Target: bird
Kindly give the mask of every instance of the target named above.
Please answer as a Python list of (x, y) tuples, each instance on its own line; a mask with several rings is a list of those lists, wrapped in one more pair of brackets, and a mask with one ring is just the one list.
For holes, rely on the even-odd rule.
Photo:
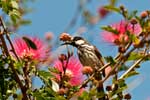
[[(69, 41), (65, 41), (67, 42), (63, 43), (63, 45), (67, 45), (67, 44), (77, 48), (77, 51), (78, 57), (80, 61), (83, 66), (90, 66), (96, 74), (95, 77), (94, 75), (95, 80), (99, 81), (102, 80), (102, 75), (105, 76), (104, 70), (103, 72), (97, 72), (97, 71), (100, 67), (104, 66), (104, 61), (103, 61), (101, 53), (100, 53), (96, 47), (97, 46), (95, 46), (91, 44), (86, 40), (82, 37), (78, 36), (74, 36), (76, 37), (71, 37), (73, 38)], [(97, 88), (98, 93), (99, 92), (103, 92), (104, 94), (104, 91), (103, 84), (99, 84)], [(103, 98), (99, 98), (99, 100), (105, 100), (104, 96)]]

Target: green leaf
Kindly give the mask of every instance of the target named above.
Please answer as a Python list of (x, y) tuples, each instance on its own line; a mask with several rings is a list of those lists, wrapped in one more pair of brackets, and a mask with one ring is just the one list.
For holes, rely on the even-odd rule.
[(142, 54), (135, 52), (133, 52), (129, 55), (128, 60), (128, 61), (135, 60), (137, 60), (143, 57), (143, 55), (140, 55)]
[(88, 92), (84, 91), (81, 96), (78, 97), (78, 100), (91, 100), (91, 97), (90, 97)]
[[(51, 87), (43, 87), (39, 89), (38, 89), (33, 92), (31, 91), (30, 95), (31, 94), (37, 99), (35, 100), (60, 100), (58, 99), (55, 98), (62, 98), (60, 97), (64, 98), (64, 97), (57, 95), (57, 93), (52, 90)], [(59, 99), (62, 100), (65, 100), (63, 99)]]
[(121, 87), (116, 90), (117, 91), (113, 91), (108, 95), (111, 97), (112, 97), (117, 94), (123, 92), (126, 88), (127, 90), (127, 86), (123, 86), (125, 87)]
[(22, 20), (21, 19), (20, 24), (25, 25), (31, 24), (31, 21), (29, 20)]
[(132, 76), (138, 75), (139, 73), (135, 71), (132, 71), (130, 72), (124, 76), (124, 78), (128, 78)]
[(129, 67), (124, 64), (119, 67), (119, 71), (126, 71)]
[(110, 5), (114, 6), (117, 2), (119, 0), (110, 0)]
[(124, 79), (119, 79), (118, 81), (118, 85), (119, 87), (123, 87), (127, 86)]
[(102, 92), (98, 92), (96, 97), (99, 98), (103, 98), (105, 95), (105, 93), (101, 91)]
[(52, 86), (52, 82), (50, 78), (54, 77), (53, 76), (51, 73), (44, 70), (42, 70), (38, 71), (38, 73), (39, 77), (43, 80), (45, 84)]
[[(62, 96), (56, 96), (58, 97), (54, 97), (56, 98), (52, 100), (68, 100), (66, 99)], [(50, 100), (51, 100), (51, 99), (50, 98)]]
[(37, 47), (35, 43), (27, 37), (22, 37), (23, 39), (26, 43), (29, 48), (31, 47), (32, 49), (37, 50)]
[(115, 29), (114, 29), (110, 26), (104, 26), (100, 28), (106, 31), (111, 32), (114, 34), (119, 34), (119, 32)]
[(89, 95), (90, 97), (95, 96), (97, 92), (95, 88), (94, 88), (89, 91)]
[(50, 78), (54, 76), (51, 74), (51, 73), (44, 70), (39, 70), (38, 73), (41, 77), (46, 78)]
[(113, 65), (116, 63), (114, 59), (112, 58), (114, 57), (108, 56), (106, 57), (104, 57), (106, 61), (112, 64)]
[(53, 73), (59, 74), (60, 72), (57, 68), (53, 67), (51, 67), (50, 66), (49, 71)]
[(41, 95), (43, 94), (38, 91), (34, 91), (36, 92), (33, 92), (33, 96), (36, 97), (36, 100), (45, 100), (46, 99), (45, 96)]
[(11, 3), (12, 8), (18, 9), (19, 7), (17, 2), (13, 0), (9, 3)]
[(12, 21), (12, 22), (16, 24), (18, 19), (20, 19), (21, 16), (19, 11), (15, 9), (14, 9), (10, 11), (9, 10), (9, 15)]
[(144, 61), (150, 61), (150, 57), (148, 56), (144, 58)]
[(133, 11), (129, 14), (128, 19), (129, 20), (136, 16), (136, 15), (138, 12), (139, 11), (135, 10)]
[(110, 5), (107, 5), (103, 7), (107, 9), (107, 10), (119, 13), (121, 13), (120, 9), (116, 7)]

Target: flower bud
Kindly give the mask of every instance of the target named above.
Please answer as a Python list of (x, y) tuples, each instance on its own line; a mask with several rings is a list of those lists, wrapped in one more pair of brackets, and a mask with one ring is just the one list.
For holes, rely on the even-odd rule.
[(59, 38), (60, 38), (61, 41), (70, 41), (72, 37), (67, 33), (62, 33)]
[(125, 53), (126, 49), (125, 51), (125, 48), (120, 46), (118, 49), (119, 52), (121, 53)]
[(125, 9), (123, 5), (120, 5), (120, 8), (123, 12)]
[(141, 42), (139, 38), (136, 38), (133, 42), (133, 46), (137, 48), (140, 48), (144, 46), (143, 42)]
[(106, 90), (108, 91), (112, 91), (112, 87), (110, 86), (106, 86)]
[(120, 39), (115, 39), (114, 42), (116, 45), (120, 45), (122, 43), (118, 40)]
[(13, 98), (17, 98), (19, 96), (17, 94), (13, 94)]
[(136, 65), (135, 68), (140, 68), (140, 65)]
[(114, 84), (113, 83), (112, 88), (113, 91), (118, 89), (119, 85), (118, 87), (118, 84)]
[(104, 18), (109, 12), (106, 8), (102, 7), (101, 6), (98, 10), (98, 13), (101, 18)]
[(120, 99), (122, 100), (123, 98), (123, 94), (121, 93), (119, 93), (117, 94)]
[(58, 94), (63, 95), (67, 92), (66, 91), (64, 88), (60, 88), (62, 89), (59, 89)]
[(129, 93), (125, 95), (124, 98), (124, 99), (128, 99), (126, 100), (131, 99), (131, 95)]
[(92, 74), (93, 73), (93, 69), (89, 66), (84, 66), (82, 70), (82, 73), (85, 74)]
[(137, 24), (137, 19), (133, 18), (130, 20), (130, 23), (134, 25)]
[(144, 19), (144, 17), (145, 19), (148, 15), (147, 11), (143, 11), (142, 13), (141, 11), (140, 17)]
[(67, 59), (67, 56), (64, 54), (60, 54), (58, 58), (59, 58), (60, 61), (63, 61)]

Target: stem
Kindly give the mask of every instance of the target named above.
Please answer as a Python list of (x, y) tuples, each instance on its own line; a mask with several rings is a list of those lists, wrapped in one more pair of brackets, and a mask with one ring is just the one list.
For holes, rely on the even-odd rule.
[[(23, 96), (23, 100), (28, 100), (27, 93), (26, 95), (26, 90), (21, 81), (17, 73), (13, 63), (15, 63), (11, 60), (9, 64), (14, 74), (15, 81), (18, 83), (21, 89)], [(4, 38), (2, 34), (1, 33), (0, 37), (4, 50), (6, 56), (9, 57), (10, 57), (10, 56), (6, 43)]]
[(146, 57), (144, 57), (142, 58), (137, 61), (124, 73), (119, 79), (122, 79), (123, 78), (137, 66), (135, 65), (137, 65), (142, 61), (144, 61), (142, 60)]
[[(116, 68), (121, 64), (121, 65), (125, 63), (125, 62), (128, 58), (132, 51), (133, 52), (136, 48), (135, 47), (133, 48), (128, 52), (127, 51), (126, 55), (122, 56), (120, 55), (117, 60), (117, 63), (115, 65), (108, 74), (102, 81), (100, 81), (101, 84), (105, 82), (109, 77), (112, 73), (114, 71), (115, 71)], [(127, 49), (129, 49), (128, 45), (127, 44)]]
[[(80, 88), (84, 87), (90, 80), (92, 80), (96, 73), (93, 73), (88, 79), (84, 81), (82, 85), (78, 87)], [(96, 72), (100, 72), (110, 65), (110, 63), (106, 64), (104, 66), (97, 70), (99, 71)]]
[[(23, 95), (23, 99), (22, 97), (23, 100), (28, 100), (27, 93), (26, 95), (26, 90), (21, 81), (19, 77), (15, 68), (14, 63), (13, 65), (14, 61), (12, 60), (11, 59), (9, 65), (12, 70), (12, 71), (14, 74), (15, 81), (18, 83), (20, 88)], [(3, 51), (7, 57), (10, 57), (10, 54), (6, 44), (6, 42), (3, 35), (5, 35), (1, 33), (0, 36), (0, 37), (4, 51)], [(2, 27), (3, 27), (5, 32), (6, 32), (6, 28), (5, 27), (1, 17), (0, 16), (0, 20)], [(6, 33), (6, 34), (7, 34), (8, 33)]]
[(6, 37), (8, 41), (9, 42), (12, 49), (12, 51), (19, 62), (20, 60), (15, 51), (15, 49), (11, 40), (9, 36), (8, 31), (5, 25), (1, 16), (0, 15), (0, 21), (2, 27), (3, 27), (5, 34), (6, 32)]
[(115, 65), (108, 74), (101, 82), (100, 80), (100, 83), (104, 83), (109, 77), (112, 73), (112, 71), (113, 73), (118, 66), (119, 66), (122, 61), (121, 58), (119, 62), (118, 60), (118, 64), (117, 62)]
[[(89, 78), (83, 82), (84, 83), (80, 86), (78, 87), (80, 88), (84, 87), (90, 80), (92, 80), (96, 73), (94, 73), (90, 76), (89, 77)], [(99, 68), (97, 72), (100, 72), (112, 64), (110, 63), (108, 63), (106, 64), (100, 68)], [(122, 54), (118, 53), (115, 58), (115, 60), (119, 59), (119, 58), (121, 55)], [(110, 73), (110, 75), (111, 75), (111, 74)]]
[(144, 54), (145, 56), (140, 59), (133, 64), (123, 75), (118, 79), (120, 79), (124, 78), (127, 74), (133, 70), (136, 66), (137, 65), (146, 57), (150, 55), (146, 55), (145, 54), (148, 49), (148, 47), (146, 47), (144, 51)]

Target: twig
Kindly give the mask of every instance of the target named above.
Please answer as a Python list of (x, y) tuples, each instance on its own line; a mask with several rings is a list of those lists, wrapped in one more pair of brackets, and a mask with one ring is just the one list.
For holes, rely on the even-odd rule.
[[(23, 100), (28, 100), (25, 87), (23, 85), (17, 73), (12, 60), (11, 61), (9, 64), (14, 74), (15, 78), (15, 80), (19, 85), (23, 94)], [(4, 50), (6, 56), (9, 57), (10, 57), (10, 56), (6, 43), (4, 38), (2, 34), (0, 35), (0, 39), (1, 39)]]
[(13, 52), (18, 61), (20, 61), (20, 60), (16, 53), (12, 42), (9, 36), (8, 31), (5, 25), (1, 16), (0, 17), (0, 21), (2, 27), (3, 27), (5, 34), (6, 32), (6, 37), (8, 41), (9, 42)]
[[(78, 87), (80, 88), (84, 87), (91, 79), (92, 81), (92, 79), (95, 75), (97, 73), (93, 73), (90, 77), (89, 75), (89, 78), (83, 82), (84, 83), (80, 86)], [(110, 63), (108, 63), (106, 64), (100, 68), (99, 68), (97, 72), (100, 72), (112, 64)], [(118, 53), (115, 58), (116, 61), (121, 55), (122, 54)], [(111, 75), (111, 74), (110, 73), (110, 75)]]
[(144, 57), (140, 59), (131, 66), (119, 79), (121, 79), (125, 77), (129, 72), (133, 70), (136, 66), (137, 65), (146, 57)]
[[(96, 73), (93, 73), (88, 79), (84, 81), (82, 85), (78, 87), (80, 88), (84, 87), (94, 76)], [(100, 70), (99, 68), (97, 72), (100, 72), (104, 69), (110, 65), (110, 63), (105, 64), (102, 68), (101, 66)]]
[(121, 59), (123, 58), (120, 58), (120, 59), (111, 70), (107, 75), (101, 82), (100, 80), (100, 83), (104, 83), (109, 77), (112, 73), (112, 71), (113, 73), (118, 66), (119, 66), (122, 61)]
[[(120, 63), (124, 63), (127, 59), (132, 51), (134, 51), (136, 48), (135, 47), (133, 48), (127, 53), (126, 54), (126, 55), (121, 57), (119, 61), (118, 59), (118, 61), (108, 74), (101, 82), (102, 83), (104, 83), (109, 77), (114, 70), (118, 67)], [(121, 60), (124, 59), (123, 61)]]
[[(9, 64), (11, 69), (12, 69), (12, 71), (14, 74), (15, 81), (18, 83), (23, 95), (23, 100), (28, 100), (27, 93), (26, 95), (26, 90), (21, 81), (18, 75), (14, 65), (13, 63), (14, 63), (12, 59)], [(5, 34), (0, 34), (0, 38), (2, 43), (2, 45), (4, 49), (5, 55), (8, 57), (10, 57), (9, 51), (7, 47), (6, 42), (3, 35)], [(4, 26), (1, 16), (0, 19), (1, 23), (3, 27), (4, 28), (3, 24)], [(6, 29), (4, 29), (4, 30), (5, 30)]]
[[(149, 55), (145, 55), (147, 50), (148, 50), (149, 47), (147, 46), (144, 51), (144, 54), (145, 56), (141, 58), (137, 61), (124, 73), (119, 79), (121, 79), (125, 77), (129, 72), (133, 70), (136, 66), (137, 65), (146, 57)], [(143, 40), (142, 39), (142, 41), (143, 41)]]

